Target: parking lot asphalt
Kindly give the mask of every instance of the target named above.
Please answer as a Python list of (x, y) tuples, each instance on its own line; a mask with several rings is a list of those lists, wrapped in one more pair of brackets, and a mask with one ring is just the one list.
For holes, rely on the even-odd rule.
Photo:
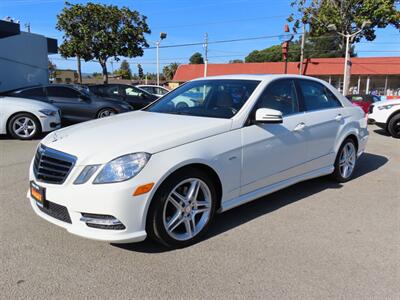
[(0, 141), (0, 258), (0, 293), (2, 299), (33, 298), (107, 298), (144, 299), (161, 298), (165, 299), (244, 298), (316, 299), (327, 298), (362, 299), (400, 299), (400, 141), (385, 135), (382, 131), (372, 126), (367, 151), (358, 161), (355, 178), (342, 186), (324, 178), (307, 181), (260, 199), (217, 216), (210, 233), (199, 244), (183, 249), (169, 251), (149, 241), (127, 245), (113, 245), (76, 237), (36, 216), (26, 198), (28, 186), (28, 167), (38, 141), (15, 141), (2, 137)]

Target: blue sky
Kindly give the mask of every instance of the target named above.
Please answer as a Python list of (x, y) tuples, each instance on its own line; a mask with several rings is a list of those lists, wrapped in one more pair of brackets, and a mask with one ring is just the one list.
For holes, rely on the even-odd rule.
[[(202, 42), (206, 31), (211, 41), (251, 37), (280, 35), (283, 31), (286, 16), (291, 13), (290, 0), (205, 0), (199, 1), (177, 0), (131, 0), (97, 1), (91, 2), (113, 4), (120, 6), (127, 6), (140, 12), (148, 17), (148, 23), (153, 33), (147, 37), (149, 41), (155, 41), (161, 31), (167, 32), (168, 36), (166, 40), (162, 41), (162, 45)], [(55, 38), (61, 43), (62, 33), (55, 29), (56, 17), (64, 5), (64, 0), (0, 0), (0, 18), (10, 16), (20, 21), (22, 31), (25, 23), (30, 23), (32, 32)], [(242, 59), (251, 51), (255, 49), (262, 49), (280, 42), (278, 38), (246, 41), (232, 43), (214, 44), (209, 46), (209, 63), (223, 63), (233, 59)], [(377, 30), (377, 39), (372, 42), (361, 41), (356, 47), (359, 56), (400, 56), (400, 32), (390, 25), (389, 28)], [(197, 46), (160, 49), (160, 56), (161, 66), (173, 62), (186, 63), (193, 52), (203, 52), (202, 45)], [(137, 72), (136, 64), (141, 63), (145, 72), (152, 72), (156, 71), (155, 56), (155, 50), (147, 49), (143, 57), (129, 59), (133, 72)], [(66, 61), (58, 55), (51, 55), (50, 59), (60, 68), (76, 68), (76, 61)], [(94, 62), (83, 63), (83, 73), (100, 72), (100, 66)], [(112, 67), (109, 63), (109, 70), (119, 68), (119, 62), (115, 62)], [(85, 3), (89, 1), (80, 1), (70, 0), (71, 3)]]

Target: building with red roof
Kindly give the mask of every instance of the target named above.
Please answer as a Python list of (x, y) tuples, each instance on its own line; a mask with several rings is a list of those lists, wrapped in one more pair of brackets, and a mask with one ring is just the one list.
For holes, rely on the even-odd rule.
[[(400, 57), (357, 57), (351, 59), (352, 66), (351, 71), (350, 93), (369, 93), (373, 92), (382, 95), (400, 95)], [(315, 58), (305, 60), (303, 64), (303, 75), (313, 76), (326, 80), (340, 90), (343, 84), (344, 58)], [(207, 71), (207, 76), (212, 76), (234, 74), (284, 74), (285, 62), (264, 62), (262, 63), (243, 63), (221, 64), (208, 64)], [(184, 82), (197, 78), (204, 77), (204, 65), (188, 64), (179, 66), (171, 83), (171, 87), (175, 87)], [(288, 74), (299, 74), (300, 62), (288, 62)]]

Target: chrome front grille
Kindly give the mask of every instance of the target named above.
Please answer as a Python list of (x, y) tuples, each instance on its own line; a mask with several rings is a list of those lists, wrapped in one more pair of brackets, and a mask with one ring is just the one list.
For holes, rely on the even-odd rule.
[(34, 160), (33, 171), (37, 181), (55, 184), (61, 184), (65, 181), (73, 167), (75, 163), (77, 158), (75, 156), (49, 148), (43, 145), (39, 145)]

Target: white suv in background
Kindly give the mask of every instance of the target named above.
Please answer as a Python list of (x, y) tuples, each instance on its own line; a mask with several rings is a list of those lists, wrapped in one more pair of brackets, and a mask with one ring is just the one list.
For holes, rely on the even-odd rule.
[(48, 132), (60, 128), (61, 124), (59, 109), (51, 104), (29, 99), (4, 96), (0, 96), (0, 134), (9, 134), (14, 138), (24, 140), (33, 139), (43, 132)]
[[(354, 106), (334, 88), (321, 80), (304, 76), (280, 75), (232, 75), (193, 80), (172, 91), (142, 110), (118, 115), (65, 128), (48, 135), (39, 145), (30, 167), (30, 187), (28, 197), (35, 212), (43, 218), (79, 236), (111, 242), (121, 243), (142, 241), (148, 236), (170, 247), (184, 247), (197, 241), (208, 230), (215, 213), (225, 211), (301, 181), (330, 174), (336, 181), (345, 182), (351, 179), (355, 169), (357, 159), (364, 151), (368, 137), (367, 120), (361, 108)], [(200, 94), (202, 98), (183, 107), (175, 103), (183, 94)]]
[(396, 138), (400, 138), (400, 100), (389, 100), (385, 101), (377, 102), (370, 106), (368, 119), (369, 123), (375, 124), (388, 132), (392, 137)]

